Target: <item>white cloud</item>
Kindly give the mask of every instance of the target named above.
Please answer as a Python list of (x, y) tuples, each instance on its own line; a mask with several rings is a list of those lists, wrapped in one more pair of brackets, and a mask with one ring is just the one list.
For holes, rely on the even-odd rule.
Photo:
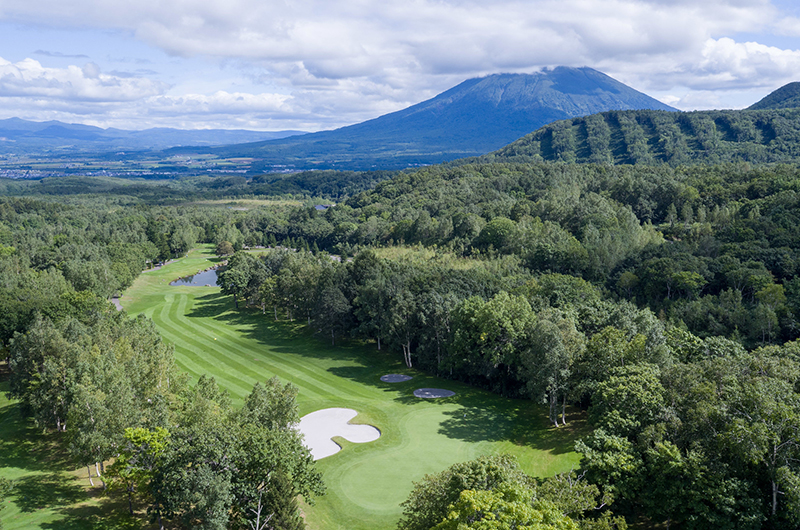
[(775, 79), (790, 79), (800, 71), (800, 50), (785, 50), (752, 42), (739, 43), (729, 38), (709, 39), (702, 50), (702, 58), (694, 72), (697, 76), (697, 80), (692, 86), (711, 88), (724, 88), (733, 85), (749, 86), (760, 85)]
[(792, 16), (782, 17), (776, 22), (775, 26), (777, 34), (793, 37), (800, 37), (800, 18)]
[[(528, 72), (555, 65), (592, 66), (636, 88), (676, 102), (724, 101), (726, 91), (778, 86), (800, 71), (800, 52), (735, 40), (737, 34), (770, 30), (800, 37), (797, 20), (783, 16), (768, 0), (497, 0), (490, 3), (474, 0), (298, 0), (280, 2), (273, 0), (93, 0), (2, 0), (0, 20), (40, 28), (44, 26), (77, 31), (89, 27), (131, 37), (180, 61), (193, 57), (208, 61), (208, 70), (191, 74), (154, 65), (150, 73), (118, 74), (95, 56), (88, 65), (51, 70), (32, 60), (0, 65), (0, 94), (68, 100), (144, 102), (139, 108), (146, 119), (184, 118), (195, 108), (199, 119), (222, 120), (227, 111), (235, 121), (247, 114), (246, 105), (253, 105), (249, 119), (262, 123), (295, 123), (323, 129), (360, 121), (424, 100), (469, 77), (502, 71)], [(223, 64), (248, 82), (245, 88), (233, 86), (230, 75), (222, 76), (213, 64)]]
[(286, 105), (289, 97), (284, 95), (266, 94), (232, 93), (220, 91), (210, 95), (190, 94), (179, 96), (169, 96), (165, 95), (148, 98), (145, 102), (151, 114), (158, 115), (222, 115), (256, 113), (265, 113), (282, 114), (292, 111)]
[(725, 37), (718, 39), (707, 39), (698, 54), (685, 57), (666, 57), (658, 70), (640, 70), (641, 64), (608, 63), (606, 71), (621, 80), (683, 110), (718, 108), (742, 108), (756, 102), (771, 91), (789, 82), (798, 80), (800, 69), (800, 50), (787, 50), (751, 42), (737, 42), (730, 38)]
[(348, 65), (341, 71), (331, 68), (317, 69), (320, 76), (373, 76), (377, 67), (403, 65), (411, 69), (420, 64), (435, 73), (441, 68), (473, 73), (478, 67), (495, 69), (500, 62), (528, 68), (561, 62), (568, 53), (573, 61), (611, 54), (666, 53), (700, 44), (710, 37), (747, 30), (769, 23), (773, 11), (766, 0), (747, 1), (665, 2), (634, 0), (533, 0), (499, 0), (491, 3), (450, 0), (415, 0), (395, 3), (384, 0), (298, 0), (291, 3), (259, 0), (141, 0), (135, 3), (119, 0), (36, 1), (5, 0), (5, 17), (37, 23), (80, 27), (88, 24), (131, 31), (148, 43), (176, 56), (208, 55), (274, 62), (311, 62), (340, 61)]
[(65, 68), (47, 68), (35, 60), (29, 58), (14, 64), (0, 57), (0, 97), (43, 98), (66, 101), (86, 101), (109, 102), (132, 101), (163, 93), (168, 87), (163, 83), (143, 78), (129, 77), (119, 77), (101, 73), (100, 69), (95, 63), (88, 63), (82, 67), (72, 66)]

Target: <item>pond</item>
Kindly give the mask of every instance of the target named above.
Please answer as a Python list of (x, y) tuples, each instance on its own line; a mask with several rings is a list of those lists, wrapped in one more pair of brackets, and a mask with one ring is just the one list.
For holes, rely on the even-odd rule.
[(214, 268), (209, 270), (203, 271), (196, 274), (180, 278), (170, 283), (173, 286), (217, 286), (217, 272)]

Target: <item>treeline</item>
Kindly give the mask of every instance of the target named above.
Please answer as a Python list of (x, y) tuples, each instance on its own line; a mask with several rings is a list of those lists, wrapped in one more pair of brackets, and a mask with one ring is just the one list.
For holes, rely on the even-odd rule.
[[(704, 339), (629, 302), (615, 299), (581, 278), (553, 273), (532, 276), (512, 257), (476, 260), (418, 252), (388, 259), (366, 249), (347, 264), (305, 252), (275, 251), (258, 258), (245, 252), (234, 255), (218, 280), (224, 292), (261, 309), (267, 319), (301, 319), (324, 338), (353, 337), (402, 353), (405, 363), (511, 397), (532, 399), (547, 404), (551, 421), (557, 426), (565, 424), (567, 404), (586, 406), (595, 431), (578, 445), (588, 478), (615, 502), (615, 513), (677, 523), (688, 529), (730, 525), (743, 528), (793, 528), (797, 525), (800, 443), (800, 358), (797, 343), (748, 351), (738, 342), (714, 335)], [(668, 491), (670, 503), (660, 499)]]
[(648, 110), (606, 112), (552, 123), (483, 158), (486, 161), (552, 161), (576, 163), (631, 164), (656, 165), (714, 164), (743, 161), (758, 163), (795, 162), (800, 155), (800, 109), (794, 108), (761, 110), (724, 110), (685, 112), (675, 112)]
[(75, 176), (51, 177), (35, 180), (0, 181), (0, 195), (15, 196), (50, 196), (65, 197), (90, 194), (100, 197), (121, 197), (129, 205), (144, 202), (148, 204), (177, 204), (195, 200), (216, 199), (222, 196), (232, 199), (246, 197), (263, 196), (304, 199), (308, 197), (324, 198), (327, 202), (340, 201), (372, 188), (378, 182), (392, 178), (400, 171), (348, 171), (319, 170), (285, 173), (266, 173), (248, 178), (241, 175), (231, 175), (188, 177), (163, 180), (137, 180), (124, 178)]
[(234, 409), (227, 394), (219, 390), (213, 380), (203, 378), (192, 386), (174, 363), (172, 347), (163, 343), (152, 322), (142, 316), (131, 320), (106, 300), (129, 285), (149, 263), (183, 255), (201, 238), (236, 239), (241, 233), (226, 211), (214, 209), (170, 209), (127, 207), (102, 199), (86, 199), (68, 204), (24, 198), (0, 200), (0, 361), (8, 367), (9, 396), (20, 400), (23, 411), (42, 429), (55, 432), (75, 465), (86, 466), (89, 481), (101, 481), (105, 492), (125, 498), (131, 515), (146, 510), (148, 519), (171, 527), (248, 528), (259, 512), (262, 521), (272, 513), (274, 528), (300, 529), (304, 527), (295, 499), (300, 493), (312, 501), (324, 488), (295, 427), (299, 419), (295, 402), (296, 389), (273, 380), (255, 386), (242, 409)]
[(295, 403), (296, 389), (275, 379), (256, 385), (241, 409), (233, 409), (228, 394), (219, 390), (214, 380), (203, 377), (192, 387), (174, 364), (172, 347), (163, 343), (152, 322), (141, 316), (133, 320), (87, 291), (64, 293), (61, 310), (45, 316), (38, 312), (24, 333), (17, 333), (9, 340), (7, 353), (10, 376), (10, 397), (17, 399), (40, 428), (57, 431), (64, 440), (74, 464), (86, 466), (89, 481), (99, 480), (107, 492), (125, 499), (131, 516), (145, 508), (149, 519), (163, 529), (167, 523), (187, 528), (248, 528), (259, 514), (262, 520), (272, 514), (274, 528), (304, 529), (295, 497), (301, 494), (310, 499), (324, 492), (320, 474), (313, 470), (313, 460), (296, 428), (299, 418)]
[[(70, 204), (9, 198), (0, 203), (0, 242), (7, 257), (0, 265), (10, 267), (4, 277), (8, 289), (38, 292), (56, 270), (77, 290), (89, 290), (106, 297), (125, 288), (147, 264), (179, 256), (196, 243), (230, 242), (234, 249), (257, 246), (326, 250), (349, 258), (365, 247), (417, 244), (446, 250), (458, 256), (515, 256), (527, 271), (577, 275), (624, 298), (681, 323), (699, 337), (721, 336), (742, 342), (747, 348), (798, 338), (800, 303), (798, 220), (798, 175), (792, 166), (750, 166), (742, 165), (676, 168), (660, 167), (542, 164), (488, 164), (428, 168), (383, 182), (337, 206), (319, 212), (312, 203), (302, 206), (285, 205), (241, 211), (203, 207), (122, 206), (113, 200), (73, 199)], [(28, 297), (7, 298), (5, 315), (23, 314)]]
[(387, 348), (403, 353), (405, 363), (445, 377), (459, 379), (510, 397), (527, 397), (551, 404), (551, 419), (555, 424), (566, 402), (581, 401), (596, 385), (595, 364), (610, 368), (626, 360), (605, 359), (607, 343), (587, 344), (596, 334), (626, 347), (631, 358), (664, 364), (669, 357), (663, 325), (649, 310), (641, 310), (631, 303), (606, 300), (599, 289), (577, 277), (551, 273), (534, 277), (513, 258), (474, 260), (412, 252), (401, 258), (383, 259), (370, 249), (359, 253), (349, 264), (333, 260), (327, 255), (285, 251), (273, 251), (258, 258), (245, 252), (235, 254), (217, 280), (223, 291), (233, 296), (233, 304), (243, 301), (275, 319), (302, 320), (335, 343), (338, 337), (355, 337), (375, 342), (377, 349)]
[[(234, 248), (269, 246), (329, 251), (347, 258), (365, 247), (411, 244), (442, 248), (458, 256), (516, 256), (527, 271), (576, 275), (683, 325), (700, 337), (721, 336), (742, 342), (747, 348), (798, 338), (800, 306), (800, 283), (796, 280), (800, 259), (797, 227), (798, 177), (794, 167), (740, 165), (676, 168), (662, 167), (542, 164), (488, 164), (428, 168), (379, 183), (376, 187), (328, 210), (286, 205), (242, 211), (197, 207), (122, 206), (112, 199), (73, 199), (70, 204), (9, 198), (0, 203), (0, 242), (7, 257), (0, 265), (10, 267), (4, 277), (8, 290), (42, 291), (37, 285), (58, 272), (77, 290), (89, 290), (106, 297), (125, 288), (147, 263), (179, 256), (196, 243), (230, 242)], [(6, 297), (4, 315), (23, 314), (28, 297)]]
[(598, 487), (587, 482), (583, 475), (573, 471), (544, 479), (537, 479), (522, 472), (516, 460), (506, 455), (479, 458), (472, 461), (456, 464), (439, 473), (427, 476), (415, 485), (408, 499), (403, 503), (404, 511), (397, 530), (452, 530), (488, 528), (534, 528), (544, 530), (623, 530), (628, 527), (623, 517), (615, 516), (605, 508), (614, 499), (601, 493)]

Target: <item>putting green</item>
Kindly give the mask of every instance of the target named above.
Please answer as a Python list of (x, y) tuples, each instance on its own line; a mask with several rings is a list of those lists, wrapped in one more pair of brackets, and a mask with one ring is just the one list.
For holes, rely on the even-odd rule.
[[(571, 447), (585, 425), (580, 414), (573, 412), (569, 428), (555, 429), (548, 425), (544, 408), (525, 400), (510, 400), (451, 381), (404, 369), (397, 354), (376, 351), (372, 345), (331, 346), (322, 339), (312, 336), (301, 323), (274, 322), (270, 314), (262, 315), (259, 310), (234, 311), (231, 297), (222, 295), (217, 287), (174, 287), (167, 284), (178, 277), (205, 269), (216, 262), (206, 247), (157, 271), (144, 272), (120, 300), (130, 315), (143, 313), (152, 318), (167, 341), (175, 344), (176, 362), (196, 380), (203, 373), (211, 375), (239, 401), (250, 392), (254, 383), (276, 376), (299, 387), (298, 402), (301, 415), (328, 407), (354, 408), (359, 414), (352, 423), (367, 423), (381, 430), (380, 440), (360, 445), (336, 438), (344, 450), (317, 462), (329, 491), (312, 506), (304, 506), (309, 527), (315, 529), (392, 529), (401, 513), (400, 503), (406, 498), (414, 482), (426, 474), (440, 471), (452, 464), (489, 453), (506, 452), (516, 455), (525, 471), (542, 477), (576, 467), (580, 458)], [(455, 397), (429, 400), (414, 397), (413, 390), (423, 387), (442, 388), (456, 391)], [(398, 371), (412, 373), (413, 380), (394, 384), (380, 381), (380, 376)]]

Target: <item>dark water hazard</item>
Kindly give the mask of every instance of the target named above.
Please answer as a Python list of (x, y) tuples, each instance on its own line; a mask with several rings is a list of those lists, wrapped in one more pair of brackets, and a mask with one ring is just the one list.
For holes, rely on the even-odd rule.
[(196, 274), (180, 278), (170, 283), (173, 286), (217, 286), (217, 272), (214, 268), (210, 270), (203, 271)]

